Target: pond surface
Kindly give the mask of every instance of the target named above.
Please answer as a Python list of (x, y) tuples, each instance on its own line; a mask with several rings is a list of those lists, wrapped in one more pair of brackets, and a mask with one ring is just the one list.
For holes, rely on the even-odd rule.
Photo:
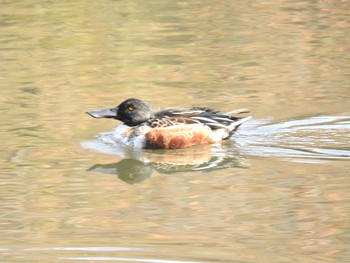
[[(150, 262), (154, 263), (269, 262), (350, 262), (350, 98), (349, 1), (215, 1), (100, 1), (1, 1), (0, 10), (0, 139), (2, 143), (0, 177), (0, 262)], [(123, 148), (111, 140), (111, 132), (120, 122), (109, 120), (95, 120), (84, 114), (86, 110), (115, 106), (128, 97), (143, 99), (156, 108), (180, 106), (206, 106), (225, 111), (248, 107), (253, 119), (243, 125), (232, 140), (216, 145), (204, 145), (176, 151), (135, 151)]]

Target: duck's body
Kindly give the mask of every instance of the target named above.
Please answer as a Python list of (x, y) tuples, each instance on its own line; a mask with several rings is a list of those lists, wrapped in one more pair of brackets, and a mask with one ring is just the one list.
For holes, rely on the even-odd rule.
[(230, 138), (240, 125), (252, 117), (244, 117), (246, 118), (231, 116), (242, 112), (238, 111), (228, 113), (224, 113), (207, 108), (202, 108), (198, 107), (179, 109), (164, 109), (154, 113), (148, 104), (138, 99), (128, 99), (115, 108), (106, 110), (88, 111), (87, 113), (95, 118), (113, 118), (122, 121), (124, 124), (117, 127), (115, 131), (115, 137), (126, 145), (139, 148), (152, 149), (175, 149), (184, 148), (199, 144), (216, 143)]

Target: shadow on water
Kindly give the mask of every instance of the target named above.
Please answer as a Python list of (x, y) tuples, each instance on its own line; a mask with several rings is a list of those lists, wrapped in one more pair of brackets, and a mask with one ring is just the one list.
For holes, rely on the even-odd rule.
[[(185, 149), (177, 150), (156, 150), (152, 151), (146, 150), (134, 150), (126, 149), (117, 144), (102, 147), (104, 153), (113, 153), (123, 158), (118, 162), (106, 164), (96, 164), (89, 168), (88, 171), (111, 174), (117, 174), (120, 179), (128, 183), (132, 184), (141, 182), (151, 176), (154, 170), (161, 174), (170, 174), (180, 172), (200, 173), (205, 172), (233, 167), (246, 167), (245, 161), (239, 154), (233, 142), (228, 142), (224, 144), (206, 145), (201, 145)], [(106, 136), (110, 138), (111, 134), (104, 133), (95, 141), (87, 142), (83, 143), (84, 147), (96, 150), (105, 142)]]
[(88, 171), (118, 175), (120, 179), (130, 184), (139, 183), (151, 176), (154, 171), (164, 174), (180, 172), (203, 172), (236, 167), (248, 167), (247, 162), (248, 157), (273, 157), (282, 158), (294, 162), (321, 162), (327, 160), (350, 160), (350, 116), (320, 116), (307, 118), (277, 122), (267, 119), (253, 120), (243, 126), (232, 141), (211, 145), (204, 145), (178, 150), (157, 150), (153, 151), (129, 149), (117, 143), (113, 138), (113, 131), (101, 133), (94, 141), (83, 142), (82, 147), (103, 153), (116, 155), (123, 159), (117, 162), (106, 164), (94, 164)]

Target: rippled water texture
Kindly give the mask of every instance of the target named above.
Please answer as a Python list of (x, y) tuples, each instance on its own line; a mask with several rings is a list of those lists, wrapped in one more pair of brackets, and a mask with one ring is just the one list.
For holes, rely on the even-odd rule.
[[(350, 262), (350, 103), (349, 1), (111, 1), (1, 1), (0, 7), (0, 140), (2, 144), (0, 174), (0, 262), (142, 262), (150, 263), (270, 262), (333, 263)], [(107, 119), (96, 120), (83, 113), (88, 110), (115, 106), (128, 97), (136, 97), (147, 101), (155, 108), (182, 106), (206, 106), (225, 111), (248, 107), (253, 118), (243, 125), (231, 141), (213, 145), (203, 145), (181, 150), (165, 151), (144, 151), (128, 149), (116, 143), (112, 132), (119, 122)]]

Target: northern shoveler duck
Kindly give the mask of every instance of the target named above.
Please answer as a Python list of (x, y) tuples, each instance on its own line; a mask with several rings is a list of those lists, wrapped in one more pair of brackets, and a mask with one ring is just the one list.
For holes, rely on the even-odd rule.
[(126, 145), (139, 148), (152, 149), (175, 149), (184, 148), (199, 144), (216, 143), (230, 138), (241, 124), (252, 117), (237, 117), (233, 115), (247, 111), (240, 110), (224, 113), (208, 108), (203, 107), (181, 108), (173, 108), (165, 109), (154, 112), (149, 104), (141, 100), (132, 98), (123, 102), (115, 108), (99, 110), (87, 111), (86, 113), (95, 118), (109, 118), (116, 119), (123, 122), (123, 125), (118, 126), (114, 134), (116, 138)]

